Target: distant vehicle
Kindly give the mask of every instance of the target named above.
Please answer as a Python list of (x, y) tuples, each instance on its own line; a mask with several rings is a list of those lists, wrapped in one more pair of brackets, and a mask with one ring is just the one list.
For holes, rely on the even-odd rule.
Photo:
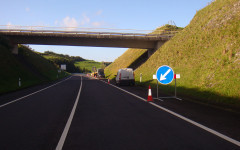
[(135, 85), (135, 79), (134, 72), (132, 68), (122, 68), (124, 69), (119, 69), (116, 76), (116, 84), (119, 85)]
[(97, 74), (98, 78), (105, 78), (104, 69), (97, 69)]

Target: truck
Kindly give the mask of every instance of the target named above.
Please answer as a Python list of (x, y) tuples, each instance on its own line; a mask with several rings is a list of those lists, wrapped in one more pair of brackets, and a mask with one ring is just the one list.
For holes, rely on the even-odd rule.
[(105, 78), (104, 69), (97, 69), (97, 77), (100, 78)]

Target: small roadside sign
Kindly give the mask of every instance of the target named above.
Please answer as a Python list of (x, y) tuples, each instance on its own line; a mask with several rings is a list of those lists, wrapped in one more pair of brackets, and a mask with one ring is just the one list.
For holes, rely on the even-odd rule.
[(157, 79), (156, 75), (153, 75), (153, 79)]
[(66, 64), (61, 64), (61, 67), (60, 65), (61, 70), (66, 70)]
[(174, 74), (174, 79), (179, 79), (180, 78), (180, 74)]
[(174, 76), (174, 72), (172, 68), (166, 65), (162, 65), (164, 66), (159, 67), (157, 71), (156, 72), (156, 76), (158, 81), (162, 84), (167, 85), (165, 84), (170, 84), (173, 80)]

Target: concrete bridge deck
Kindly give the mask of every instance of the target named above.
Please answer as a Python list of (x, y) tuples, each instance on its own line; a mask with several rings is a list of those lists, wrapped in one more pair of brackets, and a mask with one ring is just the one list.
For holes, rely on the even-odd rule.
[(28, 44), (51, 45), (59, 45), (80, 46), (84, 46), (105, 47), (109, 47), (130, 48), (153, 49), (157, 49), (172, 37), (173, 37), (176, 32), (164, 32), (161, 34), (152, 34), (130, 33), (106, 32), (97, 32), (75, 31), (67, 31), (45, 30), (31, 30), (23, 29), (25, 30), (19, 29), (0, 29), (0, 34), (10, 39), (13, 44)]

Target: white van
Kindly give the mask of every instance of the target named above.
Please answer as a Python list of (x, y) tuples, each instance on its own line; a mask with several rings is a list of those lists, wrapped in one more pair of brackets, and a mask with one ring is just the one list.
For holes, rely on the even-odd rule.
[(127, 84), (128, 85), (135, 85), (135, 81), (134, 72), (132, 68), (122, 68), (124, 69), (119, 69), (116, 76), (116, 84), (119, 85)]

